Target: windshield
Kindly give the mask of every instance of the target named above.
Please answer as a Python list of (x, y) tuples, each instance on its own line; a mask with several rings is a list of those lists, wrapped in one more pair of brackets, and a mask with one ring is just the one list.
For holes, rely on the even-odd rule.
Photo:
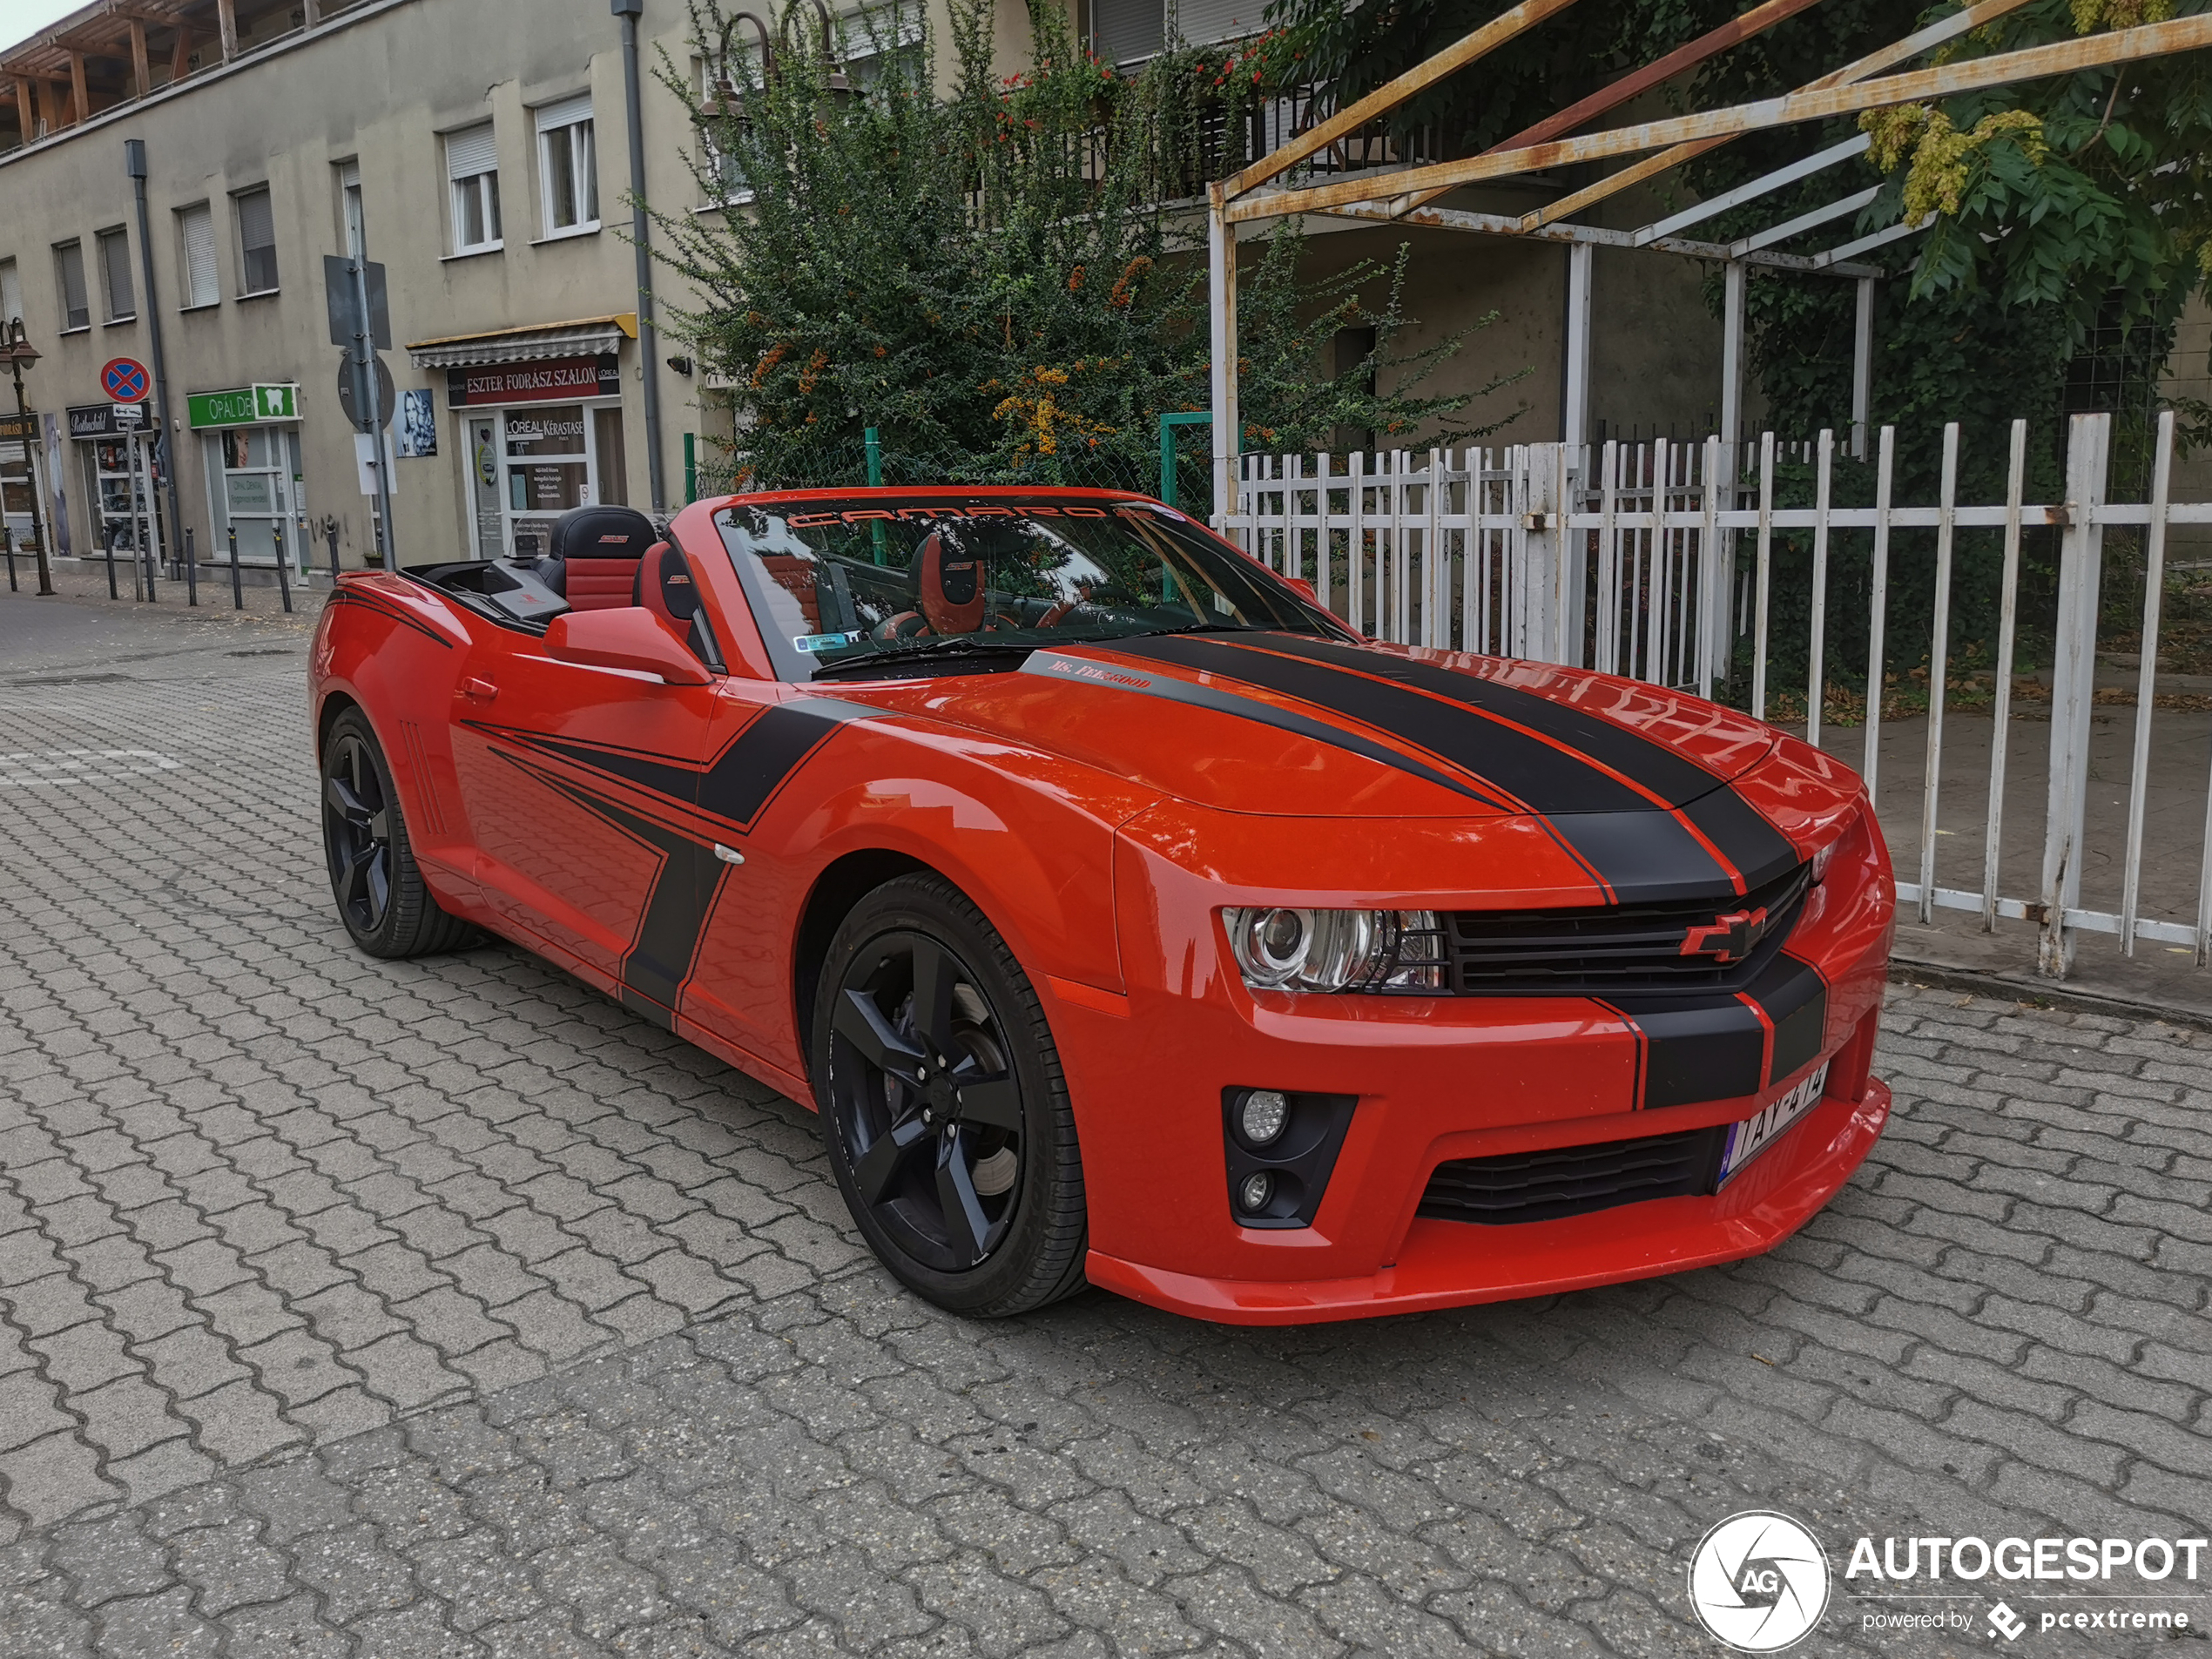
[(974, 672), (1016, 665), (1025, 651), (1049, 645), (1203, 629), (1334, 632), (1325, 614), (1163, 505), (1055, 498), (1002, 500), (884, 493), (846, 499), (732, 505), (716, 518), (781, 678), (797, 682), (840, 675)]

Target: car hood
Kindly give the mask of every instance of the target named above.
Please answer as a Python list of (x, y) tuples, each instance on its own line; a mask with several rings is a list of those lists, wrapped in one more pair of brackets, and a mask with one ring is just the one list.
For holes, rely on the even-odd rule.
[(1729, 786), (1772, 756), (1779, 734), (1750, 717), (1635, 681), (1552, 665), (1278, 633), (1154, 637), (1036, 651), (1018, 672), (840, 688), (840, 695), (933, 718), (1061, 755), (1202, 807), (1242, 813), (1311, 818), (1525, 818), (1540, 821), (1582, 864), (1600, 873), (1721, 861), (1750, 878), (1786, 871), (1799, 856), (1773, 824)]

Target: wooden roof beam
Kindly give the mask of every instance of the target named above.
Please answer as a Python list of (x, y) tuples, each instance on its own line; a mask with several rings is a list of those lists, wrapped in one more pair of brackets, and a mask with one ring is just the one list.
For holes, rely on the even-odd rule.
[[(2088, 69), (2212, 47), (2212, 13), (2203, 13), (1941, 65), (1840, 87), (1810, 89), (1750, 103), (1491, 154), (1415, 167), (1392, 177), (1393, 197), (1702, 140), (1716, 138)], [(1232, 221), (1258, 220), (1378, 199), (1377, 182), (1352, 179), (1328, 185), (1273, 192), (1226, 204), (1226, 216)]]
[[(1620, 78), (1567, 108), (1490, 147), (1490, 153), (1527, 147), (1569, 133), (1734, 45), (1809, 8), (1817, 0), (1766, 0), (1762, 3), (1642, 68)], [(1446, 192), (1440, 189), (1419, 193), (1407, 206), (1422, 205)]]
[(1302, 134), (1226, 180), (1223, 187), (1225, 196), (1232, 200), (1335, 143), (1420, 91), (1473, 63), (1573, 3), (1573, 0), (1524, 0), (1519, 4)]
[[(1857, 83), (1920, 55), (1964, 32), (1975, 29), (2027, 3), (2027, 0), (1981, 0), (1976, 4), (1807, 84), (1806, 91)], [(1588, 206), (1721, 146), (1730, 139), (1721, 138), (1684, 144), (1636, 162), (1523, 217), (1527, 229), (1566, 219)]]

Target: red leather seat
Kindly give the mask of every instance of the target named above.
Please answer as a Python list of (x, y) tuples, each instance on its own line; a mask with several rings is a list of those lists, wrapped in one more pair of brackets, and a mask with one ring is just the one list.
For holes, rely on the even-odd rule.
[(591, 506), (570, 509), (556, 522), (552, 536), (551, 566), (543, 572), (550, 585), (563, 596), (572, 610), (581, 610), (629, 606), (641, 561), (656, 537), (651, 520), (635, 509), (615, 506)]
[(628, 603), (645, 609), (685, 641), (694, 655), (711, 668), (722, 666), (698, 595), (694, 575), (684, 553), (667, 542), (657, 542), (636, 567)]

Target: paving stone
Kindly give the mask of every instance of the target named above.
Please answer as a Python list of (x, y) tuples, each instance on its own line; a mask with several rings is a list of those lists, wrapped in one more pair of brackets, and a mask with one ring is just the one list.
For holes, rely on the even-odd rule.
[[(945, 1317), (907, 1297), (867, 1257), (828, 1177), (815, 1118), (509, 946), (390, 964), (348, 950), (316, 875), (250, 855), (271, 828), (314, 846), (314, 779), (298, 710), (298, 658), (223, 658), (239, 633), (297, 647), (307, 620), (102, 610), (134, 678), (0, 707), (0, 751), (87, 745), (105, 729), (161, 730), (178, 770), (33, 804), (0, 917), (0, 1654), (455, 1655), (984, 1654), (1703, 1654), (1680, 1596), (1685, 1552), (1712, 1521), (1746, 1507), (1805, 1514), (1820, 1534), (2175, 1531), (2196, 1518), (2212, 1468), (2202, 1332), (2212, 1269), (2212, 1039), (1897, 987), (1878, 1064), (1898, 1090), (1892, 1132), (1827, 1210), (1766, 1258), (1579, 1296), (1300, 1332), (1205, 1327), (1093, 1292), (1033, 1318), (986, 1325)], [(1822, 1651), (1873, 1653), (1832, 1614)]]

